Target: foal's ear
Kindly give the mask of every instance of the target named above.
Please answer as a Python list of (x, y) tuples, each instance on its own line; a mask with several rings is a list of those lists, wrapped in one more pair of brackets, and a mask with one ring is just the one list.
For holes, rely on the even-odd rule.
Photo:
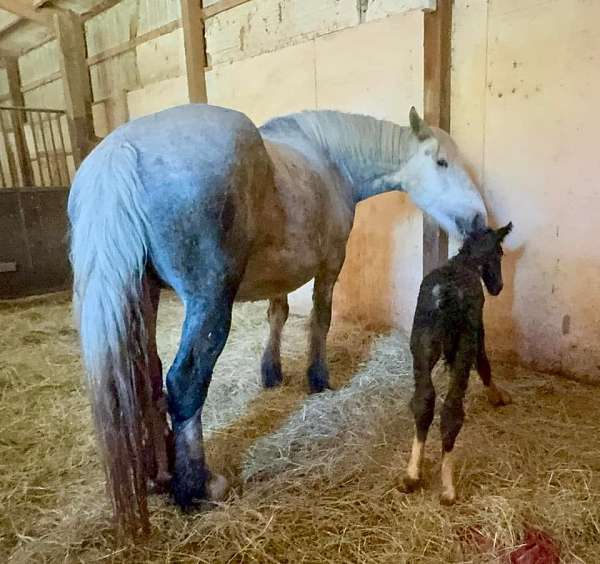
[(512, 231), (513, 226), (512, 222), (509, 222), (508, 224), (503, 227), (499, 228), (496, 232), (499, 242), (502, 242), (507, 235)]
[(409, 117), (410, 126), (413, 132), (417, 137), (420, 142), (432, 136), (432, 131), (422, 118), (418, 114), (414, 106), (410, 108)]

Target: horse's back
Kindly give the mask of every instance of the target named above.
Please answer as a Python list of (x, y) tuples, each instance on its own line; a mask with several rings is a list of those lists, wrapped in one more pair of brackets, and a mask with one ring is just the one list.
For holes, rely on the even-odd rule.
[[(190, 264), (201, 259), (194, 256), (206, 248), (215, 256), (223, 252), (236, 253), (253, 241), (258, 210), (262, 204), (263, 194), (269, 183), (269, 159), (257, 128), (245, 115), (233, 110), (201, 104), (191, 104), (172, 108), (128, 122), (111, 133), (90, 153), (78, 171), (71, 196), (73, 201), (93, 198), (99, 184), (97, 178), (102, 177), (103, 189), (117, 192), (124, 189), (122, 180), (133, 173), (140, 187), (136, 192), (137, 201), (125, 200), (128, 207), (139, 206), (143, 211), (150, 234), (147, 244), (154, 265), (167, 283), (176, 285), (174, 272), (188, 270)], [(123, 153), (129, 155), (129, 169), (125, 174), (121, 167)], [(108, 203), (115, 198), (105, 198)]]

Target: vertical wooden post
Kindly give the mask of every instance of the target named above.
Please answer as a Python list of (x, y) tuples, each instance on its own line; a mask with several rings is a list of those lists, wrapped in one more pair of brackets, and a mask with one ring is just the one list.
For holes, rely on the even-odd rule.
[(206, 57), (205, 46), (203, 11), (202, 0), (181, 0), (182, 25), (183, 29), (185, 54), (188, 88), (189, 101), (193, 103), (207, 103), (207, 94), (205, 78)]
[(83, 20), (74, 13), (65, 11), (55, 14), (53, 18), (59, 51), (59, 55), (65, 99), (65, 108), (68, 120), (72, 151), (75, 167), (79, 165), (93, 146), (95, 137), (94, 132), (92, 112), (92, 93), (89, 72), (86, 60), (86, 47)]
[[(427, 123), (450, 132), (451, 94), (451, 50), (452, 10), (453, 0), (437, 0), (437, 10), (424, 13), (424, 118)], [(448, 257), (448, 241), (447, 236), (430, 217), (424, 215), (423, 222), (423, 275), (425, 275), (445, 262)]]
[[(33, 174), (30, 157), (27, 145), (24, 123), (24, 114), (20, 111), (13, 111), (11, 114), (11, 122), (12, 128), (15, 138), (15, 150), (19, 168), (21, 173), (21, 180), (22, 186), (33, 186)], [(10, 101), (12, 106), (21, 107), (25, 107), (24, 98), (21, 89), (21, 82), (17, 58), (5, 58), (5, 67), (7, 74)]]

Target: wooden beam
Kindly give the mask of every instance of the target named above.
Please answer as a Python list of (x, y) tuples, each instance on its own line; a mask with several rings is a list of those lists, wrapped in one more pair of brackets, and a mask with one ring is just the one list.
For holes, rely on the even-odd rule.
[(11, 51), (8, 51), (4, 49), (0, 49), (0, 59), (7, 59), (14, 58), (18, 57), (19, 54)]
[(204, 31), (204, 23), (202, 17), (202, 0), (181, 0), (182, 24), (183, 28), (186, 68), (187, 76), (189, 101), (193, 103), (207, 103), (207, 95), (205, 77), (206, 57)]
[[(33, 186), (33, 174), (29, 152), (26, 139), (24, 116), (22, 112), (11, 111), (11, 124), (15, 139), (15, 147), (16, 157), (21, 173), (23, 186)], [(17, 58), (6, 59), (6, 68), (9, 90), (10, 102), (13, 107), (21, 107), (25, 106), (23, 94), (21, 88), (21, 81)]]
[(56, 71), (56, 72), (36, 80), (28, 83), (21, 86), (21, 91), (24, 93), (33, 90), (50, 83), (61, 79), (62, 75), (61, 71)]
[(73, 158), (77, 167), (92, 148), (95, 138), (92, 113), (92, 92), (89, 71), (86, 61), (86, 47), (83, 20), (71, 12), (62, 12), (54, 15), (54, 21), (65, 100), (65, 109), (68, 120)]
[(224, 12), (241, 5), (251, 0), (221, 0), (203, 9), (202, 10), (202, 18), (207, 19), (212, 17), (220, 13)]
[(122, 0), (103, 0), (103, 1), (95, 5), (81, 15), (82, 19), (86, 21), (113, 7), (118, 4)]
[(164, 25), (136, 37), (126, 42), (120, 44), (87, 58), (87, 64), (90, 66), (95, 65), (107, 59), (115, 57), (123, 53), (133, 49), (137, 46), (151, 40), (172, 32), (181, 26), (181, 22), (179, 20), (175, 20)]
[[(450, 132), (451, 51), (452, 9), (453, 0), (437, 0), (437, 10), (424, 13), (424, 118), (427, 123)], [(424, 276), (448, 260), (448, 241), (447, 236), (429, 216), (424, 215), (423, 222), (423, 272)]]
[(4, 35), (8, 34), (13, 31), (19, 26), (26, 21), (27, 20), (25, 20), (21, 18), (17, 18), (16, 20), (10, 21), (6, 23), (2, 26), (0, 28), (0, 38)]
[(52, 17), (55, 12), (56, 11), (45, 8), (36, 10), (32, 5), (27, 3), (23, 0), (0, 0), (0, 8), (23, 18), (47, 27), (52, 27)]

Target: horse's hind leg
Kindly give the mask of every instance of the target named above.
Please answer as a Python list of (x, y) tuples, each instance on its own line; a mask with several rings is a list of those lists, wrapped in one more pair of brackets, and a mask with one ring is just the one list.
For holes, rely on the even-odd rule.
[(282, 381), (282, 374), (280, 352), (282, 330), (289, 313), (289, 309), (287, 295), (282, 295), (270, 300), (268, 311), (268, 317), (270, 328), (269, 340), (266, 347), (262, 358), (261, 367), (261, 374), (263, 386), (267, 388), (278, 386)]
[(310, 392), (317, 393), (330, 388), (326, 351), (326, 342), (331, 320), (332, 301), (334, 286), (344, 261), (344, 251), (338, 256), (332, 258), (327, 266), (320, 271), (315, 278), (313, 293), (313, 306), (311, 314), (310, 331), (309, 363), (307, 374)]
[(490, 363), (485, 348), (485, 335), (483, 326), (481, 326), (478, 335), (477, 370), (480, 377), (486, 389), (488, 400), (493, 406), (497, 407), (509, 404), (512, 400), (510, 394), (501, 388), (495, 385), (492, 379), (492, 375)]
[(438, 341), (433, 338), (433, 333), (428, 329), (414, 331), (411, 340), (411, 349), (413, 356), (413, 367), (415, 386), (415, 390), (409, 405), (414, 416), (415, 426), (415, 432), (409, 461), (403, 483), (403, 491), (412, 492), (420, 485), (421, 479), (422, 462), (426, 440), (434, 415), (436, 394), (431, 377), (432, 371), (440, 356), (441, 348)]
[(169, 406), (175, 437), (175, 462), (171, 490), (177, 504), (184, 508), (190, 508), (196, 498), (218, 499), (224, 495), (226, 484), (225, 479), (219, 476), (212, 476), (205, 462), (203, 443), (201, 415), (215, 364), (227, 340), (231, 321), (231, 312), (237, 284), (226, 277), (214, 276), (212, 280), (224, 280), (214, 285), (202, 286), (202, 296), (184, 295), (186, 314), (179, 350), (167, 376)]
[(171, 479), (170, 468), (172, 464), (172, 435), (167, 422), (167, 408), (166, 399), (163, 389), (163, 381), (162, 364), (156, 347), (156, 328), (158, 308), (160, 296), (160, 284), (152, 275), (147, 275), (143, 282), (143, 293), (142, 306), (145, 323), (147, 342), (148, 369), (150, 382), (150, 398), (149, 407), (146, 411), (146, 424), (148, 436), (148, 457), (151, 471), (147, 474), (154, 484), (157, 492), (165, 491), (168, 487)]

